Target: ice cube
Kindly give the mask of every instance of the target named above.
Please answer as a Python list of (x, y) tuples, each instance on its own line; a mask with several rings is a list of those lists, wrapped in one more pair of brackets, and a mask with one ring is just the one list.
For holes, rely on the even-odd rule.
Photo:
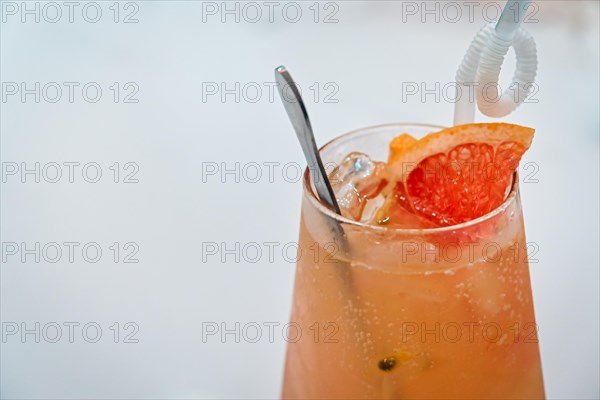
[(374, 161), (367, 155), (359, 152), (352, 152), (345, 157), (337, 167), (333, 170), (329, 176), (332, 187), (335, 193), (338, 204), (344, 216), (356, 220), (360, 220), (366, 205), (369, 200), (374, 198), (379, 195), (388, 182), (387, 177), (386, 164)]

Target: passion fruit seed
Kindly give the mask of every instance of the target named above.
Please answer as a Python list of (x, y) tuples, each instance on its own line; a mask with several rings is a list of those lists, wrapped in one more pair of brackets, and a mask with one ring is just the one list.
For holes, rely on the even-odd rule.
[(391, 356), (392, 357), (387, 357), (380, 360), (378, 364), (378, 367), (383, 371), (388, 372), (392, 370), (395, 366), (396, 365), (396, 361), (395, 357)]

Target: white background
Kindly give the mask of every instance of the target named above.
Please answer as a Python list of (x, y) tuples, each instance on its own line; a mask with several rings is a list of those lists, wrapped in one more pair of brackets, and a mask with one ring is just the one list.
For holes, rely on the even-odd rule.
[[(1, 397), (10, 398), (276, 398), (279, 394), (285, 347), (281, 326), (275, 329), (275, 341), (269, 343), (266, 327), (258, 343), (215, 335), (202, 340), (202, 323), (244, 324), (288, 321), (295, 265), (285, 260), (279, 249), (271, 261), (265, 251), (258, 263), (210, 255), (202, 262), (202, 242), (225, 243), (228, 248), (253, 242), (291, 243), (297, 239), (301, 190), (291, 167), (283, 177), (282, 165), (304, 161), (278, 96), (269, 99), (269, 83), (273, 81), (273, 68), (284, 63), (302, 86), (319, 144), (354, 128), (389, 122), (451, 123), (453, 104), (445, 98), (402, 97), (403, 82), (423, 82), (430, 88), (450, 82), (471, 38), (485, 22), (482, 13), (486, 2), (479, 2), (472, 22), (462, 2), (462, 17), (454, 24), (455, 11), (440, 8), (437, 15), (410, 15), (401, 2), (337, 2), (336, 23), (323, 23), (326, 14), (336, 9), (320, 6), (319, 23), (314, 22), (313, 2), (299, 2), (303, 15), (297, 24), (284, 20), (281, 2), (270, 23), (266, 6), (260, 23), (247, 22), (255, 13), (236, 15), (207, 15), (202, 2), (137, 2), (137, 23), (114, 23), (113, 2), (99, 2), (103, 14), (97, 24), (83, 20), (81, 2), (70, 24), (66, 6), (60, 21), (51, 23), (4, 12), (1, 27), (1, 81), (18, 83), (79, 82), (72, 104), (65, 86), (59, 102), (9, 96), (1, 102), (1, 159), (4, 173), (13, 164), (97, 162), (104, 174), (98, 183), (87, 183), (77, 168), (73, 184), (68, 182), (66, 166), (59, 183), (36, 182), (31, 174), (23, 184), (19, 175), (7, 176), (2, 185), (1, 235), (3, 243), (97, 242), (104, 252), (97, 264), (84, 261), (79, 247), (71, 264), (65, 254), (56, 264), (8, 255), (1, 268), (1, 318), (5, 334), (10, 323), (40, 324), (78, 322), (73, 343), (69, 343), (67, 327), (58, 343), (18, 335), (7, 336), (1, 346)], [(537, 128), (533, 146), (522, 161), (538, 165), (537, 182), (521, 184), (528, 240), (539, 244), (538, 263), (530, 265), (546, 387), (548, 398), (599, 398), (599, 163), (599, 8), (597, 2), (564, 2), (538, 2), (539, 12), (525, 25), (538, 43), (539, 63), (537, 102), (529, 102), (504, 120)], [(255, 91), (236, 102), (235, 95), (202, 97), (207, 83), (234, 85), (259, 84), (263, 95), (254, 103)], [(234, 174), (202, 176), (209, 164), (234, 168), (237, 161), (241, 168), (253, 162), (263, 165), (261, 179), (256, 184)], [(139, 263), (114, 263), (110, 244), (137, 242)], [(139, 183), (113, 183), (112, 163), (137, 163)], [(113, 102), (111, 84), (133, 82), (139, 87), (135, 103)], [(82, 85), (96, 81), (104, 91), (98, 103), (87, 102), (81, 95)], [(103, 328), (98, 343), (86, 343), (80, 328), (91, 321)], [(124, 343), (124, 323), (136, 323), (138, 343)], [(325, 83), (337, 86), (336, 103), (325, 102)], [(515, 58), (509, 53), (502, 75), (505, 84), (511, 76)], [(119, 343), (115, 343), (111, 325), (120, 322)], [(120, 3), (120, 20), (135, 9)], [(275, 161), (273, 183), (264, 163)], [(321, 92), (316, 99), (308, 87), (316, 83)], [(487, 10), (493, 18), (496, 7)]]

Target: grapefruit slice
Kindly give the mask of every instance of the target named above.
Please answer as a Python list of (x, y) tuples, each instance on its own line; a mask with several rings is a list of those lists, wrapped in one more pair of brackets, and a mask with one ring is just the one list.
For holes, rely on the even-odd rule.
[(408, 133), (404, 133), (394, 138), (391, 142), (389, 146), (390, 150), (390, 154), (388, 160), (388, 164), (392, 164), (399, 160), (407, 151), (411, 147), (419, 141)]
[[(437, 226), (446, 226), (458, 224), (483, 216), (501, 205), (510, 189), (513, 174), (522, 156), (530, 146), (534, 135), (534, 129), (506, 123), (479, 123), (452, 127), (428, 135), (418, 141), (407, 134), (400, 135), (390, 143), (390, 153), (388, 164), (395, 185), (389, 196), (393, 196), (393, 200), (386, 201), (388, 214), (393, 216), (393, 210), (399, 207), (412, 212)], [(387, 218), (386, 223), (398, 223), (392, 218)]]

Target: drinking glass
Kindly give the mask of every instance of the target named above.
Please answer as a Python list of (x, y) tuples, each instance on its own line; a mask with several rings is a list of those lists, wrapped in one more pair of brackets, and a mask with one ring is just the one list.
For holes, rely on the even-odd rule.
[[(535, 250), (535, 244), (526, 244), (517, 173), (505, 201), (495, 210), (481, 217), (459, 225), (430, 229), (397, 229), (353, 221), (336, 214), (318, 200), (307, 169), (304, 174), (302, 208), (291, 322), (301, 334), (288, 341), (282, 398), (315, 399), (459, 398), (478, 399), (545, 398), (529, 273), (528, 250)], [(375, 160), (387, 160), (389, 142), (404, 131), (418, 138), (443, 128), (438, 126), (413, 124), (388, 124), (361, 129), (341, 136), (326, 144), (320, 151), (325, 166), (339, 163), (349, 152), (360, 151)]]

